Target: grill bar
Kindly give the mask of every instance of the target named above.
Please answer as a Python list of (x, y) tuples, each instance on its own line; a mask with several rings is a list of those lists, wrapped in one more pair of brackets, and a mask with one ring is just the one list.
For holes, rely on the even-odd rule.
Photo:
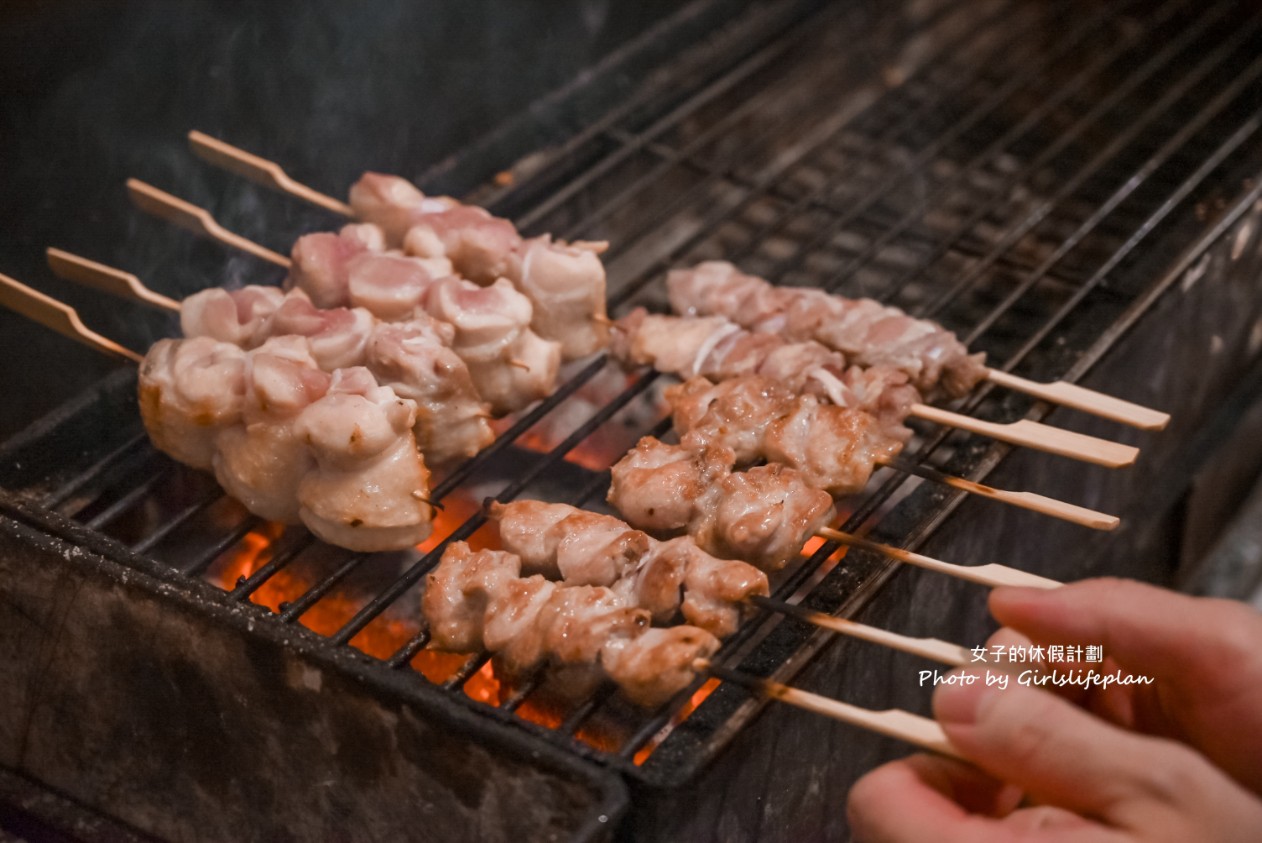
[[(697, 161), (696, 152), (725, 134), (742, 119), (766, 105), (760, 100), (751, 98), (677, 151), (653, 140), (678, 125), (696, 109), (674, 113), (637, 135), (617, 129), (606, 129), (606, 135), (619, 144), (618, 157), (625, 158), (638, 151), (650, 151), (663, 159), (644, 176), (611, 198), (568, 230), (565, 236), (571, 239), (601, 223), (628, 204), (649, 185), (654, 183), (685, 161)], [(719, 179), (734, 176), (734, 164), (707, 161), (700, 165), (708, 178), (665, 206), (663, 214), (681, 206)], [(960, 33), (923, 61), (918, 71), (919, 76), (927, 76), (941, 64), (945, 65), (956, 50), (961, 49), (978, 34), (979, 29), (969, 29)], [(622, 241), (626, 246), (611, 245), (611, 254), (616, 255), (638, 241), (652, 229), (650, 224), (625, 232)], [(772, 124), (750, 141), (748, 148), (762, 148), (765, 142), (784, 130), (785, 121)], [(982, 26), (1014, 10), (1010, 5), (995, 10)], [(706, 91), (706, 102), (724, 91)], [(992, 57), (1001, 52), (1003, 45), (987, 54)], [(868, 112), (864, 108), (850, 119), (856, 119)], [(965, 86), (969, 80), (961, 80)]]
[[(852, 117), (842, 115), (847, 119), (836, 119), (800, 149), (795, 157), (780, 162), (747, 185), (744, 195), (733, 205), (706, 216), (695, 232), (635, 276), (621, 285), (617, 292), (610, 295), (610, 308), (617, 308), (659, 275), (667, 270), (683, 256), (703, 242), (722, 226), (757, 200), (770, 194), (784, 173), (812, 153), (825, 146), (854, 120), (870, 114), (883, 104), (883, 100), (877, 100)], [(897, 128), (901, 130), (915, 124), (918, 112), (906, 116)], [(1009, 40), (994, 51), (994, 55), (1012, 52), (1016, 45)], [(629, 247), (638, 237), (633, 234), (622, 241)], [(663, 214), (672, 209), (672, 205), (663, 210)]]
[[(993, 205), (979, 207), (937, 245), (929, 259), (891, 283), (890, 290), (884, 297), (887, 301), (897, 296), (934, 261), (942, 257), (958, 239), (962, 237), (976, 224), (998, 210), (1008, 190), (1026, 180), (1087, 131), (1092, 125), (1138, 89), (1142, 84), (1162, 69), (1168, 67), (1182, 50), (1187, 49), (1217, 18), (1206, 17), (1169, 43), (1108, 96), (1102, 100), (1046, 149), (1005, 186)], [(1050, 201), (1029, 215), (982, 259), (984, 268), (988, 268), (1051, 211), (1056, 203)], [(1115, 141), (1110, 146), (1110, 153), (1096, 155), (1087, 167), (1079, 169), (1073, 178), (1075, 191), (1086, 179), (1088, 169), (1093, 174), (1126, 145)], [(977, 273), (968, 273), (964, 281), (956, 281), (958, 289), (979, 278), (984, 269), (978, 269)], [(824, 285), (827, 290), (835, 289), (846, 276), (838, 275)], [(1145, 118), (1150, 119), (1160, 114), (1159, 108), (1145, 111)], [(1072, 190), (1061, 189), (1058, 194), (1061, 199), (1071, 194)], [(1126, 134), (1132, 139), (1139, 133), (1133, 129)], [(930, 308), (923, 315), (933, 314), (936, 309)], [(1177, 99), (1168, 96), (1162, 99), (1167, 102)], [(1224, 12), (1225, 6), (1218, 9), (1220, 17)], [(1220, 49), (1214, 55), (1225, 52)], [(1210, 67), (1208, 62), (1201, 67)]]
[(111, 468), (117, 461), (122, 459), (132, 451), (148, 443), (147, 433), (141, 431), (109, 452), (71, 480), (48, 495), (41, 501), (41, 505), (48, 510), (55, 509)]
[[(859, 254), (849, 259), (845, 267), (836, 274), (847, 277), (880, 253), (882, 249), (908, 230), (916, 219), (922, 218), (935, 200), (949, 196), (950, 189), (962, 183), (984, 163), (988, 162), (1071, 98), (1100, 72), (1141, 39), (1141, 32), (1133, 31), (1123, 34), (1110, 49), (1098, 55), (1066, 84), (1058, 87), (1054, 93), (959, 169), (955, 176), (936, 186), (922, 202), (923, 210), (909, 212), (887, 229)], [(895, 187), (918, 171), (908, 168), (893, 180), (870, 192), (813, 236), (799, 245), (790, 256), (778, 262), (770, 273), (771, 277), (781, 277), (799, 268), (812, 250), (829, 242), (850, 223), (891, 193)], [(752, 253), (763, 239), (781, 226), (805, 204), (799, 201), (762, 227), (734, 256), (734, 263)], [(1152, 30), (1177, 10), (1177, 2), (1169, 2), (1160, 15), (1142, 34)], [(935, 143), (917, 156), (918, 166), (924, 166), (939, 149), (946, 146)], [(981, 117), (999, 104), (987, 102), (974, 111), (977, 120)], [(1022, 181), (1015, 176), (994, 192), (1001, 196), (1012, 185)], [(948, 134), (959, 137), (968, 127), (961, 123), (953, 127)], [(1039, 164), (1033, 163), (1022, 171), (1024, 177), (1037, 171)], [(822, 184), (810, 197), (815, 201), (828, 187)], [(834, 203), (838, 192), (835, 188), (824, 204)], [(1009, 95), (1019, 88), (1007, 86)], [(1040, 160), (1050, 160), (1052, 154), (1046, 154)]]

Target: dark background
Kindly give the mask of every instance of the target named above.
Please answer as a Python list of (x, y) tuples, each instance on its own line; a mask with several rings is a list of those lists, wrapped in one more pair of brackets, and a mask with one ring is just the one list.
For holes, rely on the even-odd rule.
[[(397, 173), (457, 196), (524, 155), (576, 131), (591, 114), (565, 114), (539, 105), (598, 75), (614, 90), (630, 90), (647, 71), (646, 60), (620, 61), (639, 42), (652, 41), (653, 24), (690, 12), (693, 5), (663, 0), (484, 0), (437, 2), (378, 0), (244, 3), (203, 0), (8, 0), (0, 5), (0, 260), (0, 271), (77, 306), (89, 326), (138, 350), (175, 329), (174, 319), (66, 284), (47, 271), (42, 251), (52, 245), (132, 271), (156, 289), (179, 296), (212, 284), (276, 281), (277, 268), (235, 254), (138, 213), (127, 199), (123, 181), (131, 175), (209, 208), (225, 226), (284, 253), (299, 232), (336, 224), (338, 219), (216, 171), (189, 153), (184, 136), (194, 127), (281, 163), (291, 176), (338, 197), (366, 169)], [(120, 364), (0, 308), (0, 441)]]

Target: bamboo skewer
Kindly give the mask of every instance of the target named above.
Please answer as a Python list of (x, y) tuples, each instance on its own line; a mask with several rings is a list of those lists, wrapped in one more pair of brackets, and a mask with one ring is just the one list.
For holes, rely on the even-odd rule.
[(921, 638), (904, 635), (846, 619), (811, 610), (772, 598), (755, 595), (748, 598), (750, 603), (803, 621), (818, 627), (938, 662), (953, 667), (962, 667), (972, 663), (971, 649), (935, 638)]
[(60, 277), (124, 299), (129, 299), (161, 309), (177, 312), (182, 308), (180, 303), (147, 287), (137, 276), (55, 248), (47, 248), (46, 254), (49, 265), (53, 272)]
[(927, 750), (961, 760), (966, 760), (949, 741), (941, 727), (935, 721), (898, 709), (875, 711), (790, 687), (780, 683), (748, 675), (716, 664), (706, 659), (696, 659), (692, 667), (699, 672), (707, 672), (720, 679), (750, 688), (770, 698), (893, 738), (898, 739)]
[(206, 210), (134, 178), (127, 181), (127, 188), (133, 201), (141, 210), (164, 219), (191, 232), (205, 236), (287, 269), (292, 265), (289, 258), (223, 228)]
[[(986, 379), (998, 386), (1124, 424), (1144, 429), (1162, 430), (1169, 423), (1169, 414), (1063, 381), (1045, 383), (1033, 381), (996, 369), (987, 369)], [(292, 180), (278, 164), (197, 131), (190, 131), (188, 140), (194, 152), (209, 162), (256, 182), (354, 219), (354, 211), (349, 205)]]
[(918, 403), (911, 406), (911, 415), (919, 418), (992, 438), (1004, 442), (1111, 468), (1125, 467), (1133, 464), (1140, 450), (1136, 447), (1066, 430), (1025, 419), (1005, 424), (990, 422), (923, 404)]
[(987, 370), (986, 379), (994, 384), (1056, 404), (1079, 410), (1096, 416), (1143, 429), (1154, 430), (1164, 429), (1170, 420), (1169, 414), (1073, 384), (1062, 381), (1046, 383), (1028, 380), (1001, 370), (991, 368)]
[(252, 154), (193, 129), (188, 135), (190, 146), (195, 153), (211, 164), (227, 170), (262, 185), (296, 197), (341, 215), (352, 218), (353, 212), (348, 204), (313, 189), (290, 178), (278, 164)]
[(1099, 530), (1111, 531), (1121, 523), (1119, 517), (1035, 493), (1004, 490), (944, 473), (928, 466), (924, 466), (898, 459), (878, 460), (878, 464), (899, 471), (911, 474), (982, 497)]
[[(920, 466), (900, 460), (882, 460), (877, 463), (983, 497), (1095, 529), (1112, 530), (1121, 522), (1117, 517), (1034, 493), (1006, 491), (943, 473), (926, 466)], [(180, 303), (152, 290), (134, 275), (61, 250), (50, 248), (47, 252), (50, 268), (60, 277), (86, 285), (121, 298), (137, 301), (178, 312)], [(525, 368), (524, 362), (513, 360), (508, 364)]]
[(0, 303), (50, 329), (99, 351), (118, 356), (138, 364), (143, 360), (142, 356), (99, 334), (85, 326), (75, 309), (0, 273)]
[(973, 566), (949, 563), (899, 548), (879, 543), (830, 528), (824, 527), (816, 531), (816, 536), (882, 554), (906, 563), (968, 581), (993, 587), (1008, 586), (1019, 586), (1049, 589), (1060, 587), (1060, 582), (995, 563)]

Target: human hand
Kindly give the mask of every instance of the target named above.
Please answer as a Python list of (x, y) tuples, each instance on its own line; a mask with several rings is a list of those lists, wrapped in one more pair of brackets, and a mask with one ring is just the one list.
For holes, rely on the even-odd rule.
[(1000, 589), (991, 596), (994, 615), (1033, 640), (1102, 645), (1115, 667), (1155, 677), (1153, 686), (1116, 686), (1083, 699), (1101, 718), (1053, 694), (1015, 684), (1002, 690), (985, 684), (940, 686), (935, 695), (935, 712), (949, 738), (977, 767), (933, 756), (916, 756), (881, 767), (855, 784), (850, 797), (851, 823), (859, 840), (871, 841), (968, 840), (1256, 840), (1262, 825), (1262, 802), (1257, 798), (1262, 684), (1262, 618), (1239, 604), (1190, 598), (1133, 583), (1093, 580), (1051, 591)]

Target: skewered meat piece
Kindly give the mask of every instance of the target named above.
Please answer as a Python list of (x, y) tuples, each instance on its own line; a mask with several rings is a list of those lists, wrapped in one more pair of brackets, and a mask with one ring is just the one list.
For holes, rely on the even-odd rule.
[(693, 680), (692, 662), (715, 653), (720, 642), (709, 633), (690, 625), (651, 630), (647, 610), (627, 606), (613, 590), (596, 586), (570, 586), (549, 582), (541, 576), (519, 577), (521, 559), (507, 551), (471, 551), (464, 542), (455, 542), (445, 551), (439, 566), (428, 578), (421, 604), (436, 647), (462, 652), (487, 649), (493, 652), (497, 675), (507, 679), (520, 678), (545, 665), (552, 667), (550, 686), (571, 695), (588, 693), (606, 676), (616, 682), (630, 700), (640, 705), (661, 705)]
[(433, 510), (428, 502), (429, 474), (412, 432), (416, 414), (415, 403), (398, 397), (390, 388), (379, 386), (367, 368), (357, 367), (335, 371), (328, 392), (305, 409), (294, 423), (294, 434), (308, 445), (317, 464), (302, 480), (298, 488), (299, 515), (308, 528), (320, 539), (362, 553), (413, 546), (430, 535)]
[[(248, 350), (271, 336), (294, 335), (305, 338), (312, 358), (325, 372), (358, 365), (367, 366), (378, 382), (417, 404), (416, 440), (433, 465), (473, 456), (495, 438), (486, 418), (488, 407), (481, 401), (464, 361), (449, 347), (456, 329), (421, 312), (402, 322), (380, 322), (365, 308), (316, 308), (300, 289), (284, 293), (274, 288), (249, 286), (234, 291), (206, 290), (184, 301), (181, 311), (186, 333), (207, 332), (218, 338), (234, 337)], [(271, 305), (270, 315), (260, 320), (265, 309), (259, 302)]]
[(301, 337), (277, 337), (247, 354), (244, 376), (245, 388), (241, 425), (230, 427), (220, 432), (213, 464), (216, 477), (223, 488), (253, 513), (270, 520), (295, 523), (299, 520), (298, 488), (314, 462), (306, 442), (295, 432), (294, 423), (300, 413), (327, 392), (331, 377), (317, 367)]
[[(766, 571), (777, 571), (798, 555), (803, 544), (835, 515), (830, 495), (809, 485), (800, 474), (781, 465), (759, 466), (743, 472), (732, 472), (731, 450), (709, 447), (701, 454), (648, 437), (612, 468), (613, 481), (608, 500), (634, 525), (656, 532), (661, 524), (673, 525), (666, 530), (685, 529), (702, 549), (717, 556), (743, 559)], [(660, 519), (661, 500), (671, 501), (671, 520)], [(648, 488), (663, 496), (673, 486), (675, 498), (663, 498), (644, 492)]]
[(514, 255), (507, 276), (530, 300), (534, 309), (532, 327), (543, 338), (560, 342), (563, 360), (571, 360), (591, 354), (606, 347), (609, 341), (609, 330), (606, 321), (606, 276), (604, 266), (598, 256), (607, 246), (603, 243), (574, 242), (570, 244), (554, 241), (546, 235), (524, 241)]
[(245, 391), (246, 354), (236, 346), (206, 336), (182, 340), (162, 339), (150, 348), (139, 370), (139, 404), (142, 420), (154, 446), (179, 461), (204, 471), (211, 468), (219, 434), (240, 421)]
[(415, 404), (378, 385), (366, 368), (337, 369), (332, 376), (318, 368), (302, 336), (273, 337), (251, 352), (207, 337), (158, 341), (141, 366), (139, 393), (142, 417), (155, 446), (194, 467), (213, 470), (222, 488), (257, 516), (287, 523), (304, 522), (318, 538), (356, 551), (403, 549), (427, 537), (433, 512), (427, 500), (429, 475), (412, 433), (416, 412)]
[(616, 518), (561, 504), (551, 504), (534, 501), (523, 501), (510, 504), (492, 503), (488, 510), (489, 516), (498, 522), (502, 541), (506, 548), (522, 557), (525, 569), (563, 580), (570, 585), (611, 585), (622, 577), (649, 551), (652, 541), (650, 537)]
[(752, 333), (720, 317), (679, 317), (659, 315), (637, 309), (617, 322), (619, 336), (612, 346), (619, 359), (630, 365), (647, 365), (685, 379), (702, 376), (718, 382), (755, 374), (782, 383), (789, 391), (811, 393), (838, 406), (859, 409), (879, 415), (890, 425), (900, 424), (920, 397), (902, 372), (888, 367), (845, 367), (845, 356), (812, 341), (790, 342), (771, 334)]
[(434, 645), (440, 649), (458, 652), (474, 652), (484, 649), (484, 625), (488, 618), (498, 618), (499, 612), (488, 613), (488, 606), (505, 594), (509, 585), (520, 580), (521, 561), (516, 555), (492, 550), (473, 551), (466, 542), (454, 542), (444, 552), (439, 566), (427, 576), (421, 604)]
[(754, 376), (714, 383), (699, 377), (669, 388), (664, 392), (683, 446), (695, 450), (708, 446), (730, 447), (735, 452), (737, 464), (746, 465), (764, 459), (784, 464), (801, 473), (808, 483), (836, 497), (856, 493), (865, 486), (877, 463), (897, 456), (911, 432), (904, 425), (882, 425), (875, 415), (819, 402), (814, 396), (793, 394), (777, 382)]
[(917, 389), (928, 396), (940, 391), (954, 398), (965, 394), (986, 376), (983, 354), (971, 354), (956, 336), (932, 321), (915, 319), (895, 307), (885, 306), (871, 299), (850, 299), (813, 289), (775, 286), (764, 280), (741, 272), (729, 262), (709, 261), (690, 269), (670, 271), (666, 282), (672, 308), (685, 315), (722, 315), (756, 331), (775, 333), (793, 340), (814, 340), (846, 354), (852, 362), (864, 366), (889, 366), (905, 372)]
[(431, 286), (427, 299), (427, 311), (436, 318), (456, 328), (451, 348), (466, 362), (480, 397), (490, 405), (493, 413), (503, 414), (519, 410), (554, 391), (560, 364), (560, 345), (543, 339), (530, 328), (532, 313), (531, 303), (503, 278), (486, 288), (458, 278), (448, 277)]
[(424, 258), (383, 251), (378, 246), (385, 243), (377, 226), (354, 225), (343, 228), (340, 233), (320, 232), (299, 237), (291, 251), (291, 268), (285, 284), (287, 290), (302, 289), (317, 307), (327, 308), (363, 305), (380, 318), (401, 318), (409, 313), (408, 301), (413, 308), (430, 281), (453, 274), (450, 262), (443, 258)]
[(697, 659), (707, 659), (719, 649), (720, 641), (708, 632), (693, 626), (682, 625), (673, 627), (649, 629), (642, 635), (619, 646), (606, 648), (602, 653), (602, 665), (630, 701), (645, 708), (658, 708), (691, 684), (696, 675), (693, 665)]
[(721, 447), (707, 448), (697, 451), (668, 445), (652, 437), (645, 437), (613, 467), (609, 501), (633, 524), (644, 530), (667, 534), (685, 531), (696, 518), (699, 509), (708, 508), (708, 499), (720, 479), (730, 472), (736, 458), (731, 451)]
[[(769, 594), (766, 574), (743, 562), (717, 559), (702, 551), (691, 538), (681, 537), (660, 543), (616, 518), (565, 505), (526, 500), (503, 504), (494, 501), (488, 509), (488, 516), (497, 522), (502, 546), (521, 557), (524, 570), (564, 577), (567, 584), (607, 585), (628, 604), (649, 610), (655, 623), (668, 623), (681, 612), (689, 622), (723, 638), (737, 629), (748, 596)], [(565, 552), (593, 545), (592, 559), (608, 558), (615, 551), (633, 547), (638, 551), (631, 565), (623, 564), (615, 575), (616, 566), (606, 563), (579, 569), (577, 579), (565, 574), (576, 566), (557, 561)], [(601, 573), (600, 579), (590, 576), (593, 566)], [(609, 535), (615, 539), (606, 545)]]
[(780, 464), (769, 464), (731, 473), (720, 480), (716, 507), (702, 513), (691, 527), (691, 534), (701, 547), (718, 556), (743, 559), (767, 571), (779, 570), (799, 555), (804, 543), (835, 516), (833, 501), (827, 493), (809, 485), (800, 474)]
[(272, 317), (285, 300), (284, 292), (274, 287), (253, 285), (233, 291), (212, 287), (190, 296), (182, 302), (180, 309), (181, 330), (185, 337), (209, 337), (247, 349), (257, 347), (274, 333), (269, 328)]
[(420, 314), (416, 319), (398, 323), (380, 323), (373, 330), (368, 340), (364, 363), (381, 382), (390, 386), (399, 397), (413, 400), (417, 406), (417, 441), (429, 460), (438, 464), (475, 455), (494, 440), (494, 433), (487, 420), (487, 407), (480, 398), (466, 364), (449, 346), (445, 339), (451, 327)]
[(511, 222), (474, 206), (466, 205), (448, 197), (427, 197), (403, 178), (367, 172), (350, 190), (350, 203), (358, 218), (378, 224), (388, 245), (424, 259), (448, 260), (455, 273), (483, 287), (504, 276), (529, 299), (534, 309), (532, 327), (543, 339), (560, 342), (565, 360), (585, 356), (607, 345), (605, 269), (598, 257), (607, 244), (586, 242), (564, 243), (545, 236), (523, 240)]

